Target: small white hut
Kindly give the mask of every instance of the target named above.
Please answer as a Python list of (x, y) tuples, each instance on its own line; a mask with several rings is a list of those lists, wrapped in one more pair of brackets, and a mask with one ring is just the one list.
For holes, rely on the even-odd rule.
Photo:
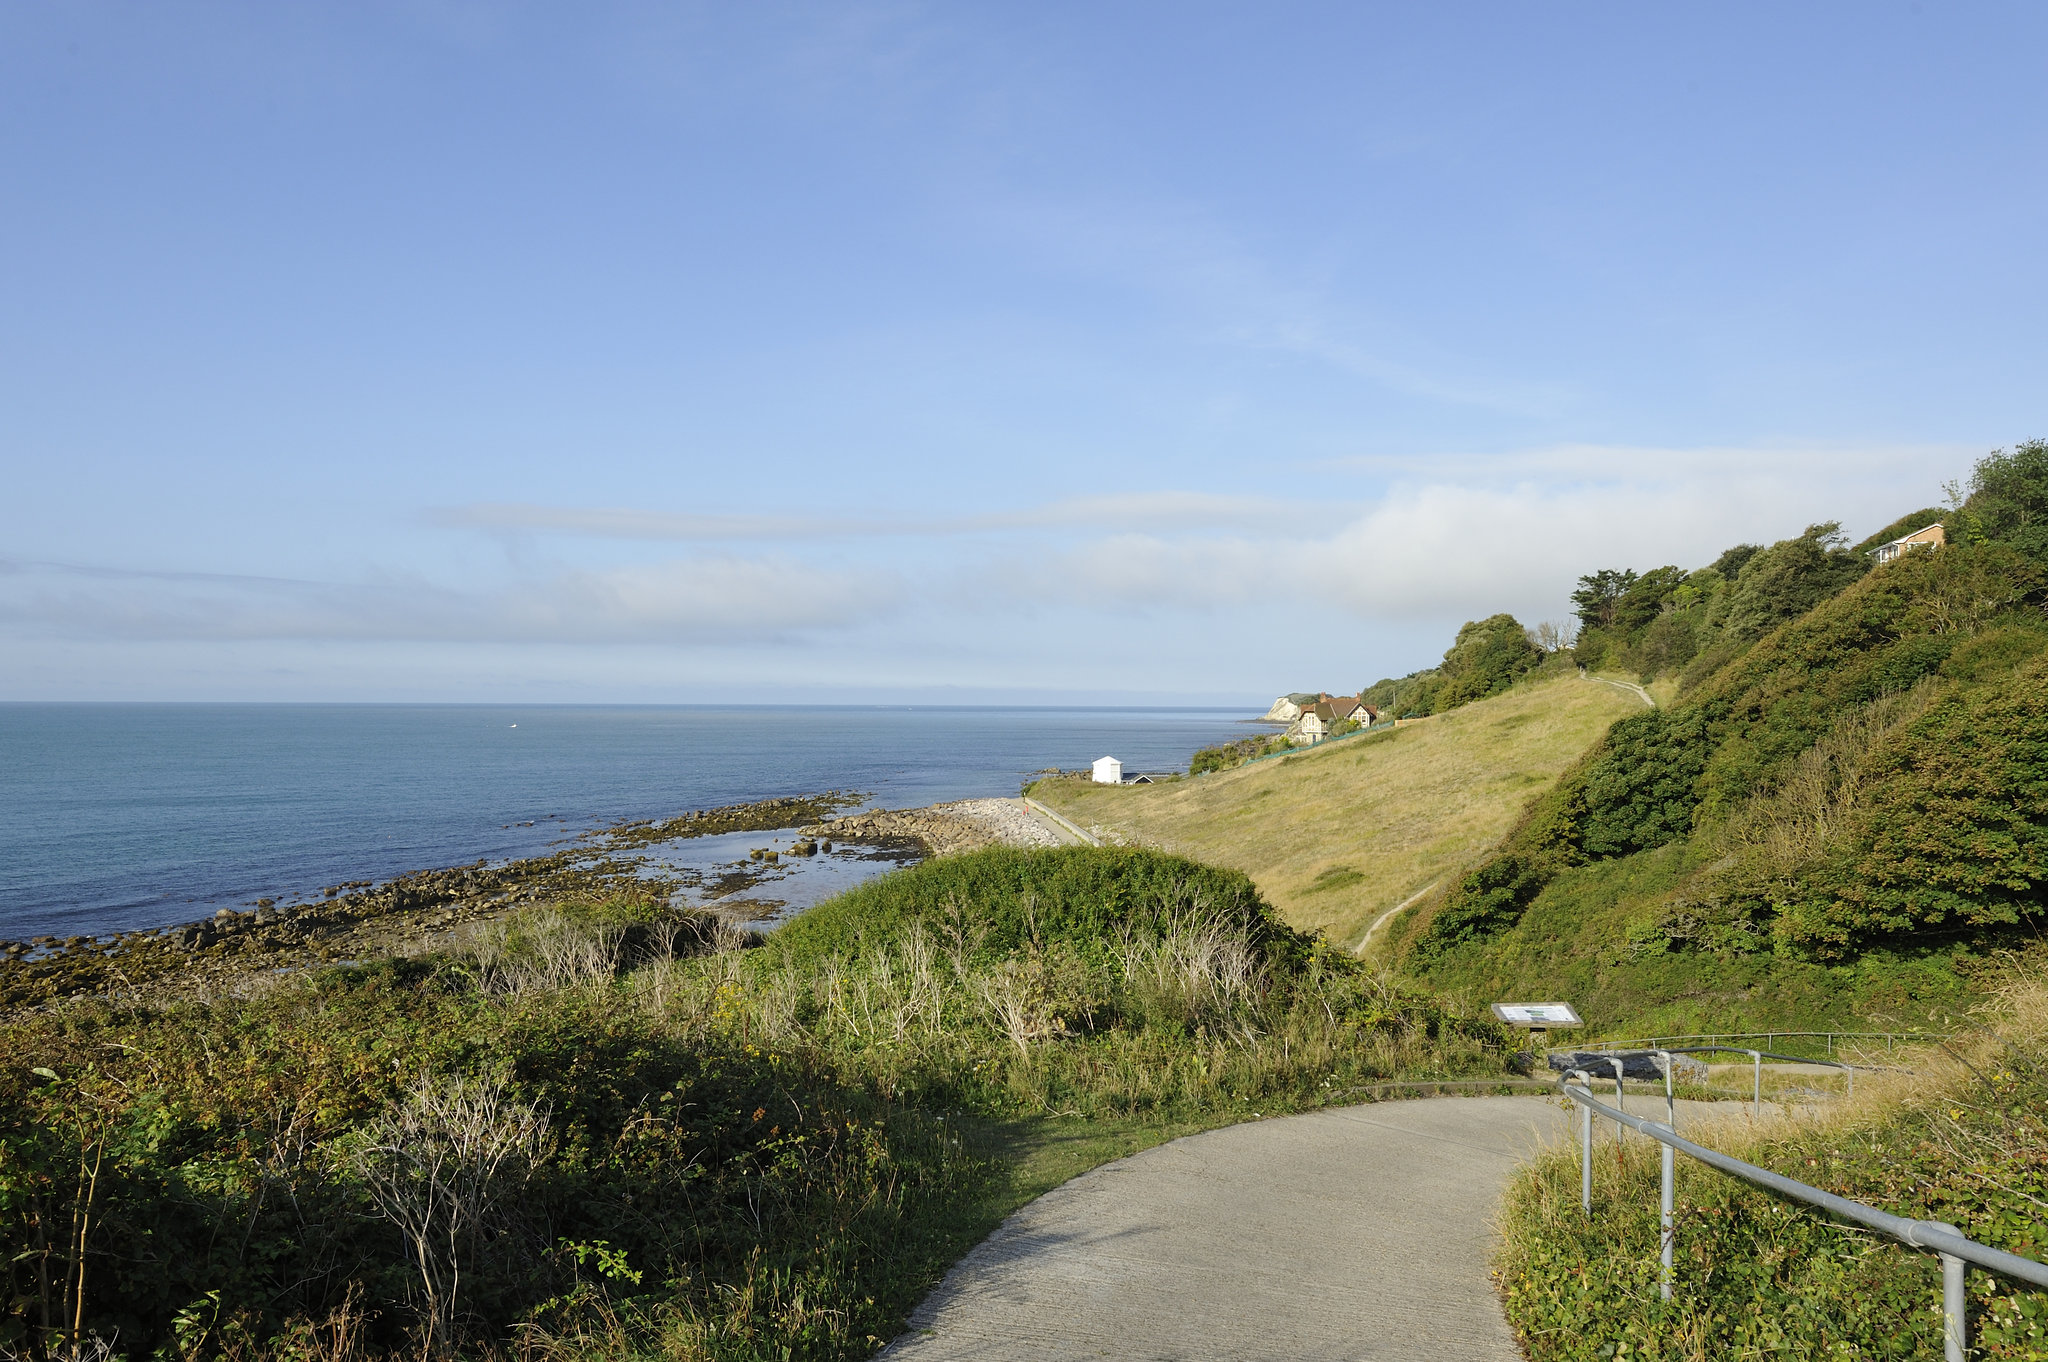
[(1093, 783), (1119, 785), (1123, 782), (1122, 765), (1119, 759), (1109, 756), (1104, 756), (1093, 763)]

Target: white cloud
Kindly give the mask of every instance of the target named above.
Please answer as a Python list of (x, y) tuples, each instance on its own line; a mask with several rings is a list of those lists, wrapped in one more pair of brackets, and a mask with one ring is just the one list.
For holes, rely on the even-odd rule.
[[(1117, 535), (1083, 545), (1032, 566), (1009, 565), (998, 577), (1028, 594), (1121, 609), (1229, 609), (1282, 598), (1357, 619), (1468, 618), (1507, 609), (1528, 620), (1562, 616), (1577, 576), (1602, 567), (1702, 566), (1736, 542), (1767, 542), (1795, 535), (1815, 520), (1842, 518), (1857, 537), (1906, 511), (1936, 500), (1933, 488), (1959, 460), (1949, 450), (1934, 458), (1926, 449), (1841, 450), (1658, 450), (1576, 446), (1494, 458), (1483, 481), (1420, 480), (1399, 484), (1334, 533), (1279, 536)], [(1472, 472), (1454, 458), (1433, 471), (1458, 476)]]

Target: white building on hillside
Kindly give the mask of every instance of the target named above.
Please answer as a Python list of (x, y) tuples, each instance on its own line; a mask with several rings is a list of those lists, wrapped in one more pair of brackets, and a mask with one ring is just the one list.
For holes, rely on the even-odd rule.
[(1122, 764), (1119, 759), (1109, 756), (1105, 756), (1093, 762), (1093, 783), (1112, 784), (1120, 785), (1122, 781)]

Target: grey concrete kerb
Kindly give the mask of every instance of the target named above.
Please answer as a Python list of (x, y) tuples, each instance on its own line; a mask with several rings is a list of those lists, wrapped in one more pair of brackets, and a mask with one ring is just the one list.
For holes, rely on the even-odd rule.
[(1097, 1168), (1032, 1202), (962, 1260), (912, 1317), (910, 1331), (881, 1354), (892, 1362), (1093, 1359), (1397, 1359), (1516, 1359), (1520, 1356), (1488, 1276), (1495, 1206), (1512, 1169), (1545, 1142), (1567, 1136), (1567, 1113), (1539, 1097), (1485, 1097), (1389, 1102), (1240, 1125), (1191, 1136)]

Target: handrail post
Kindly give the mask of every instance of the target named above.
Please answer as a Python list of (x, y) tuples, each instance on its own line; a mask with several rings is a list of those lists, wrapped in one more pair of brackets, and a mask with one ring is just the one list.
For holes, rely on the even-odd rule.
[(1675, 1151), (1670, 1144), (1660, 1144), (1661, 1151), (1660, 1252), (1660, 1299), (1668, 1302), (1672, 1297), (1674, 1270), (1674, 1169)]
[[(1943, 1272), (1943, 1326), (1945, 1362), (1965, 1362), (1968, 1354), (1965, 1283), (1967, 1265), (1963, 1259), (1944, 1253), (1938, 1253)], [(1942, 1229), (1961, 1237), (1961, 1230), (1952, 1224), (1934, 1222)]]
[(1760, 1119), (1761, 1109), (1761, 1069), (1762, 1053), (1756, 1050), (1749, 1050), (1753, 1063), (1753, 1118)]
[[(1623, 1059), (1609, 1059), (1615, 1071), (1616, 1097), (1616, 1109), (1625, 1112), (1625, 1095), (1623, 1081), (1625, 1065)], [(1622, 1141), (1625, 1134), (1626, 1127), (1617, 1119), (1616, 1124), (1618, 1142)]]
[(1661, 1049), (1652, 1052), (1653, 1058), (1663, 1071), (1666, 1085), (1667, 1107), (1667, 1123), (1675, 1133), (1676, 1126), (1673, 1069), (1673, 1059), (1669, 1052)]
[[(1578, 1103), (1581, 1117), (1582, 1168), (1581, 1191), (1582, 1211), (1590, 1220), (1592, 1173), (1591, 1107)], [(1578, 1078), (1590, 1089), (1591, 1077), (1585, 1070), (1574, 1070), (1570, 1076)]]

